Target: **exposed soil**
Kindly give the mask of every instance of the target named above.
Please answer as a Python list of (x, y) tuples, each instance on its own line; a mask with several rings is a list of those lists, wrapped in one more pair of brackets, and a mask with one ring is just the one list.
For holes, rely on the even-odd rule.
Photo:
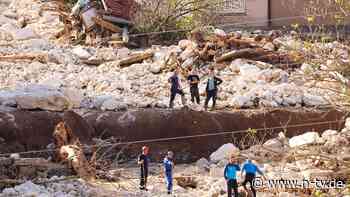
[[(298, 124), (339, 120), (343, 120), (345, 113), (335, 110), (290, 110), (286, 109), (270, 110), (254, 110), (227, 112), (198, 112), (186, 110), (164, 110), (149, 109), (145, 110), (122, 112), (103, 112), (93, 111), (85, 113), (81, 112), (82, 118), (71, 112), (62, 113), (42, 111), (20, 111), (0, 112), (0, 135), (5, 141), (0, 147), (0, 153), (41, 149), (46, 148), (47, 145), (52, 142), (52, 133), (56, 124), (64, 118), (74, 130), (83, 143), (91, 143), (92, 137), (98, 137), (107, 138), (113, 136), (119, 138), (124, 142), (163, 138), (206, 134), (210, 133), (227, 132), (251, 128), (254, 129), (260, 128), (279, 127), (286, 125), (293, 125)], [(157, 160), (169, 149), (174, 150), (179, 161), (193, 161), (201, 157), (206, 157), (212, 152), (225, 143), (234, 141), (237, 144), (247, 134), (229, 134), (223, 135), (159, 142), (147, 143), (151, 148), (153, 158)], [(286, 133), (287, 137), (298, 135), (308, 131), (315, 131), (319, 132), (329, 129), (339, 129), (343, 127), (344, 122), (317, 125), (294, 127), (288, 128)], [(266, 140), (277, 135), (282, 129), (259, 131), (256, 135)], [(127, 157), (132, 157), (136, 155), (140, 146), (145, 145), (141, 143), (139, 144), (129, 145), (129, 147), (125, 152)]]

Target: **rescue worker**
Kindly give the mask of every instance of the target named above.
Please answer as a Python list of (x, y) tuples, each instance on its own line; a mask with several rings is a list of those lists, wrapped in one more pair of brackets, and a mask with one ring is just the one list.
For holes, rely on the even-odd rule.
[(169, 151), (163, 161), (165, 175), (165, 179), (167, 187), (167, 192), (168, 194), (172, 194), (173, 182), (173, 170), (174, 166), (173, 157), (174, 155), (172, 151)]
[(149, 148), (147, 146), (143, 146), (142, 148), (142, 152), (139, 156), (138, 159), (138, 163), (140, 166), (140, 190), (146, 190), (147, 192), (147, 186), (146, 188), (147, 182), (148, 172), (149, 162), (149, 158), (148, 156), (149, 152)]
[(193, 103), (194, 103), (196, 99), (196, 103), (199, 104), (200, 104), (200, 97), (199, 92), (198, 85), (200, 81), (200, 79), (198, 75), (197, 68), (193, 68), (190, 75), (188, 76), (187, 80), (188, 80), (190, 85), (191, 101)]
[(216, 101), (217, 97), (218, 87), (223, 81), (219, 78), (215, 76), (215, 72), (214, 67), (211, 67), (209, 70), (209, 77), (207, 82), (206, 91), (206, 98), (204, 107), (207, 112), (208, 104), (211, 98), (213, 100), (212, 109), (213, 110), (215, 109)]
[(232, 197), (232, 188), (234, 191), (234, 196), (237, 197), (238, 197), (238, 187), (237, 176), (237, 172), (239, 172), (241, 170), (239, 165), (238, 165), (234, 155), (231, 155), (229, 162), (226, 166), (224, 172), (224, 176), (227, 183), (227, 187), (228, 197)]
[(245, 163), (242, 168), (242, 178), (245, 171), (245, 179), (242, 185), (243, 185), (244, 189), (248, 192), (248, 189), (246, 188), (246, 184), (249, 183), (251, 188), (252, 194), (253, 192), (253, 197), (256, 197), (256, 191), (254, 187), (254, 180), (256, 176), (256, 173), (258, 173), (264, 177), (266, 179), (265, 177), (259, 168), (253, 163), (251, 159), (248, 159)]
[(177, 94), (179, 94), (181, 95), (182, 103), (185, 107), (186, 104), (185, 95), (182, 89), (180, 79), (178, 75), (179, 75), (179, 71), (177, 68), (174, 72), (174, 73), (168, 80), (169, 83), (171, 83), (171, 92), (170, 99), (169, 108), (173, 108), (174, 104), (174, 101)]

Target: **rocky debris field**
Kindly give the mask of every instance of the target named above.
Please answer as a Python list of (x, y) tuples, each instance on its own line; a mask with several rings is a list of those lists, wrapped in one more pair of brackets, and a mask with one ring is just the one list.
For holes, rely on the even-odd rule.
[[(253, 159), (263, 171), (268, 180), (313, 180), (317, 179), (328, 180), (348, 180), (349, 176), (348, 172), (350, 157), (349, 143), (350, 137), (350, 119), (346, 120), (345, 128), (340, 131), (332, 130), (326, 130), (320, 135), (314, 132), (308, 132), (302, 135), (288, 138), (281, 132), (277, 138), (271, 139), (245, 150), (241, 150), (234, 145), (229, 143), (222, 146), (216, 151), (212, 153), (208, 159), (203, 158), (192, 164), (180, 164), (175, 166), (174, 179), (175, 179), (174, 196), (184, 197), (191, 196), (206, 196), (211, 197), (226, 196), (226, 185), (223, 175), (223, 171), (230, 155), (235, 154), (241, 163), (247, 158)], [(67, 196), (106, 196), (110, 195), (125, 196), (141, 196), (145, 197), (162, 196), (167, 196), (164, 180), (162, 176), (162, 165), (158, 163), (152, 163), (150, 169), (150, 174), (148, 186), (149, 191), (143, 192), (138, 190), (138, 168), (134, 162), (121, 165), (112, 171), (118, 171), (117, 176), (114, 181), (107, 182), (103, 181), (98, 181), (91, 183), (87, 183), (81, 180), (65, 181), (50, 183), (43, 185), (37, 185), (29, 181), (15, 187), (3, 190), (0, 196), (48, 196), (52, 197)], [(258, 196), (264, 197), (275, 196), (311, 196), (315, 195), (338, 196), (349, 196), (350, 192), (347, 183), (341, 182), (339, 188), (316, 188), (316, 184), (312, 184), (307, 188), (285, 188), (281, 186), (278, 188), (273, 188), (261, 187), (258, 191)], [(240, 193), (244, 193), (243, 187), (239, 188)], [(53, 177), (49, 179), (42, 180), (54, 180), (59, 178)], [(241, 183), (243, 178), (239, 175), (238, 179)]]
[[(15, 107), (22, 109), (37, 109), (57, 111), (74, 108), (82, 108), (117, 111), (132, 108), (166, 108), (169, 103), (170, 87), (167, 80), (173, 73), (169, 71), (177, 65), (183, 69), (182, 82), (189, 101), (189, 85), (185, 78), (187, 74), (186, 69), (192, 65), (199, 65), (201, 81), (200, 86), (201, 100), (204, 101), (207, 68), (211, 65), (215, 65), (219, 77), (225, 82), (220, 86), (218, 109), (233, 108), (282, 107), (292, 106), (320, 107), (329, 105), (334, 95), (324, 84), (320, 87), (308, 80), (306, 76), (314, 67), (301, 61), (300, 52), (304, 50), (305, 43), (289, 34), (282, 34), (278, 31), (265, 32), (236, 32), (226, 33), (218, 29), (210, 33), (205, 42), (194, 38), (199, 32), (193, 32), (191, 40), (183, 40), (173, 46), (153, 46), (148, 49), (137, 49), (85, 46), (66, 44), (59, 42), (55, 37), (55, 33), (61, 30), (64, 25), (60, 21), (53, 2), (42, 3), (30, 0), (14, 1), (0, 15), (0, 104), (4, 106)], [(348, 51), (341, 43), (328, 43), (323, 46), (337, 54), (341, 53), (341, 59), (348, 59)], [(286, 58), (290, 61), (299, 61), (292, 65), (284, 62)], [(200, 106), (193, 106), (192, 109), (201, 110)], [(178, 98), (175, 106), (181, 106)], [(331, 59), (324, 67), (332, 63)], [(295, 52), (290, 52), (291, 47)]]

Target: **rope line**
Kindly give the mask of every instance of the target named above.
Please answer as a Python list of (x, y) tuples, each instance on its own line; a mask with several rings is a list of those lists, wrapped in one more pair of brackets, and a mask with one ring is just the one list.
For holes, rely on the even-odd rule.
[[(249, 127), (248, 129), (231, 131), (226, 131), (214, 133), (209, 133), (194, 135), (180, 136), (176, 137), (162, 138), (149, 139), (145, 140), (140, 140), (125, 142), (121, 142), (102, 145), (94, 145), (86, 146), (82, 147), (85, 149), (90, 148), (104, 148), (114, 146), (124, 145), (139, 144), (145, 143), (162, 142), (176, 140), (180, 140), (196, 138), (204, 137), (219, 136), (223, 135), (248, 133)], [(308, 126), (322, 125), (326, 124), (339, 123), (344, 122), (344, 120), (336, 120), (332, 121), (327, 121), (321, 122), (307, 123), (284, 126), (268, 127), (253, 129), (258, 132), (259, 131), (274, 130), (279, 129), (294, 128)], [(4, 157), (9, 156), (12, 154), (25, 154), (46, 153), (53, 152), (59, 149), (41, 149), (43, 150), (38, 150), (28, 151), (18, 152), (6, 153), (0, 154), (0, 157)]]
[[(252, 24), (256, 24), (269, 22), (282, 21), (294, 19), (305, 18), (309, 17), (306, 15), (298, 15), (300, 16), (281, 17), (272, 19), (268, 19), (254, 20), (244, 22), (230, 23), (218, 25), (209, 26), (205, 26), (202, 28), (209, 28), (214, 26), (220, 28), (234, 26), (247, 25)], [(164, 31), (141, 33), (129, 34), (129, 37), (135, 37), (151, 35), (156, 35), (168, 33), (173, 33), (191, 31), (192, 29), (193, 28), (189, 28), (185, 29), (169, 30)], [(315, 17), (322, 17), (337, 14), (341, 14), (344, 12), (339, 12), (331, 12), (327, 14), (312, 15)]]

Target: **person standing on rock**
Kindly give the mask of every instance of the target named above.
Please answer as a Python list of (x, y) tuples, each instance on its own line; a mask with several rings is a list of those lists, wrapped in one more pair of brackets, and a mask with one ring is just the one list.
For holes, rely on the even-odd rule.
[(258, 173), (263, 176), (264, 176), (260, 169), (253, 163), (251, 159), (248, 159), (246, 163), (243, 165), (242, 170), (242, 178), (245, 171), (245, 179), (243, 183), (242, 184), (245, 190), (245, 191), (249, 191), (248, 190), (246, 186), (248, 182), (249, 183), (251, 188), (252, 194), (253, 192), (253, 197), (256, 197), (256, 191), (254, 187), (254, 180), (256, 176), (256, 173)]
[(149, 148), (147, 146), (143, 146), (142, 149), (142, 153), (138, 158), (138, 163), (140, 166), (140, 190), (145, 190), (147, 191), (146, 185), (147, 185), (148, 170), (149, 162), (149, 156), (148, 158)]
[(193, 68), (193, 69), (187, 79), (188, 79), (190, 86), (191, 99), (192, 103), (194, 103), (196, 99), (196, 103), (199, 104), (200, 104), (200, 97), (199, 92), (198, 85), (200, 81), (200, 79), (198, 75), (197, 68)]
[(173, 167), (174, 169), (173, 155), (174, 155), (172, 151), (169, 151), (163, 161), (164, 168), (165, 174), (165, 178), (167, 186), (167, 192), (168, 194), (172, 194), (173, 180)]
[(219, 78), (215, 76), (215, 72), (214, 67), (211, 67), (209, 71), (209, 77), (207, 82), (206, 91), (206, 98), (204, 107), (207, 112), (208, 104), (211, 98), (213, 100), (212, 109), (213, 111), (215, 108), (217, 96), (218, 87), (223, 81)]
[(226, 166), (224, 172), (224, 176), (227, 183), (227, 187), (228, 197), (232, 197), (232, 188), (234, 191), (234, 196), (237, 197), (238, 197), (238, 187), (237, 176), (237, 172), (239, 172), (241, 170), (239, 164), (238, 166), (237, 162), (235, 158), (235, 155), (231, 155), (229, 162)]
[(171, 82), (171, 92), (170, 99), (169, 108), (173, 108), (174, 104), (174, 101), (177, 94), (179, 94), (181, 95), (182, 103), (185, 107), (186, 104), (185, 95), (182, 89), (180, 79), (178, 75), (179, 75), (179, 71), (177, 68), (174, 72), (174, 73), (168, 80), (170, 84)]

